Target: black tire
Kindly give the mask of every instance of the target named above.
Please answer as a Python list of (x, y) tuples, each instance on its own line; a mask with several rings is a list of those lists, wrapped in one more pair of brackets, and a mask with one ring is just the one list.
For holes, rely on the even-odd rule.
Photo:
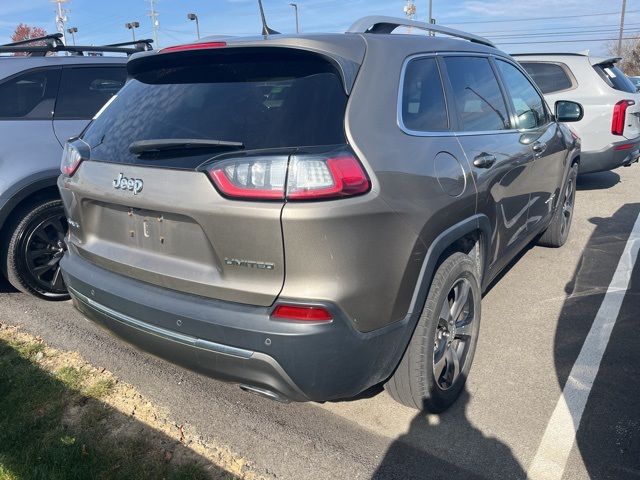
[(64, 235), (68, 229), (61, 200), (57, 199), (41, 199), (33, 202), (23, 208), (8, 226), (2, 240), (2, 266), (8, 281), (18, 290), (46, 300), (57, 301), (68, 300), (69, 296), (61, 276), (58, 263), (64, 251)]
[(542, 246), (554, 248), (558, 248), (564, 245), (569, 235), (575, 203), (576, 182), (578, 173), (578, 164), (573, 164), (561, 191), (561, 197), (551, 222), (539, 239), (537, 243)]
[[(454, 253), (443, 262), (435, 273), (422, 314), (408, 346), (395, 372), (385, 385), (387, 392), (397, 401), (406, 406), (436, 413), (443, 411), (456, 401), (464, 387), (473, 360), (479, 331), (481, 312), (481, 295), (475, 262), (465, 253)], [(469, 297), (458, 316), (454, 317), (455, 328), (442, 317), (451, 318), (458, 290), (457, 289), (469, 285)], [(449, 346), (458, 345), (451, 351), (460, 352), (459, 360), (463, 356), (457, 377), (453, 374), (455, 362), (447, 362), (446, 346), (448, 337), (453, 337), (453, 341), (449, 342)], [(437, 379), (434, 365), (442, 365), (443, 361), (445, 365)], [(445, 339), (444, 330), (449, 332)]]

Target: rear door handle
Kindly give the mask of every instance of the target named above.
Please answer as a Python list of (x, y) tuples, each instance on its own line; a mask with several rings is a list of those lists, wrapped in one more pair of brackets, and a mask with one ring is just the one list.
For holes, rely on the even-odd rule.
[(490, 168), (496, 161), (496, 157), (491, 154), (482, 153), (474, 158), (473, 165), (478, 168)]
[(536, 158), (540, 157), (542, 153), (546, 150), (548, 144), (539, 142), (535, 142), (532, 146), (532, 150), (535, 152), (535, 156)]

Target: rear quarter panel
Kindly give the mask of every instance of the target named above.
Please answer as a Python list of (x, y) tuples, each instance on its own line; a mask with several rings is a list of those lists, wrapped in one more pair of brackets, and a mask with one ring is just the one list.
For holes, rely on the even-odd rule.
[[(282, 216), (287, 271), (282, 297), (295, 297), (307, 293), (334, 300), (343, 308), (359, 330), (369, 331), (402, 319), (409, 313), (418, 278), (428, 247), (439, 234), (461, 220), (474, 216), (476, 208), (476, 191), (469, 167), (455, 137), (419, 137), (406, 134), (399, 127), (396, 114), (401, 71), (405, 58), (416, 52), (407, 41), (407, 49), (380, 36), (366, 35), (367, 54), (358, 75), (347, 107), (345, 127), (349, 141), (370, 174), (373, 190), (361, 198), (317, 204), (286, 204)], [(459, 159), (454, 170), (459, 172), (453, 181), (463, 185), (463, 191), (456, 198), (445, 193), (435, 173), (434, 158), (439, 152), (447, 152)]]

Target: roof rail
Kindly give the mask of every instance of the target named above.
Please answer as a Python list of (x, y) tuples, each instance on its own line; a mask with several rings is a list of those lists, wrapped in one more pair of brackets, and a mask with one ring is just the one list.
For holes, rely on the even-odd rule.
[[(49, 53), (64, 52), (68, 52), (75, 55), (83, 56), (85, 52), (122, 53), (129, 55), (138, 52), (152, 50), (152, 45), (153, 40), (147, 39), (101, 46), (87, 46), (65, 45), (60, 40), (61, 34), (55, 34), (50, 36), (37, 38), (6, 45), (0, 45), (0, 53), (25, 53), (30, 56), (45, 56)], [(52, 42), (47, 41), (46, 45), (22, 45), (36, 41), (41, 41), (48, 38), (53, 39)]]
[(368, 16), (360, 19), (353, 23), (346, 33), (365, 33), (388, 34), (392, 33), (397, 27), (411, 27), (426, 31), (444, 34), (454, 37), (465, 39), (470, 41), (476, 43), (495, 48), (495, 45), (489, 40), (483, 37), (447, 27), (428, 23), (386, 16)]

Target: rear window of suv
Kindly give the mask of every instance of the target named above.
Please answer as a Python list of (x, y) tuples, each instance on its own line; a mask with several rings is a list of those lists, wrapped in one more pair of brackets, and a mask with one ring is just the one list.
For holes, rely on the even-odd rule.
[(594, 68), (601, 78), (611, 87), (617, 90), (630, 93), (636, 93), (636, 88), (634, 85), (619, 68), (612, 63), (608, 64), (600, 64), (594, 65)]
[(261, 49), (260, 53), (246, 53), (241, 49), (223, 49), (228, 52), (192, 52), (170, 55), (167, 61), (159, 53), (152, 69), (138, 74), (126, 84), (109, 106), (87, 129), (83, 138), (91, 147), (91, 158), (100, 161), (191, 168), (216, 155), (224, 153), (224, 149), (201, 149), (164, 151), (156, 155), (130, 153), (129, 147), (133, 142), (143, 140), (195, 139), (241, 142), (245, 150), (345, 144), (344, 117), (347, 99), (340, 75), (331, 62), (316, 54), (299, 50)]
[(520, 62), (522, 66), (537, 84), (543, 94), (547, 94), (570, 89), (573, 85), (572, 81), (564, 67), (555, 63), (529, 62)]

